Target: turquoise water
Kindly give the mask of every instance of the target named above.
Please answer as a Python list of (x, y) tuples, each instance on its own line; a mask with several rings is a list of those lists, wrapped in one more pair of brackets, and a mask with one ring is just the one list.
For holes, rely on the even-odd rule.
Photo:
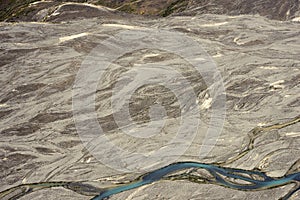
[[(193, 168), (198, 168), (205, 169), (214, 176), (217, 184), (234, 189), (243, 190), (252, 190), (265, 189), (288, 184), (294, 182), (299, 184), (300, 180), (300, 172), (292, 174), (279, 178), (272, 178), (261, 172), (230, 168), (221, 167), (216, 165), (199, 163), (195, 162), (177, 162), (179, 163), (174, 163), (162, 168), (153, 171), (142, 176), (140, 181), (135, 182), (124, 185), (107, 190), (92, 198), (92, 200), (101, 200), (106, 199), (112, 195), (143, 186), (161, 180), (165, 176), (176, 171), (184, 169)], [(240, 184), (229, 182), (220, 176), (222, 175), (229, 178), (233, 178), (249, 182), (249, 184)], [(286, 195), (283, 199), (287, 199), (297, 191), (300, 189), (300, 187), (296, 187), (293, 191)], [(257, 175), (261, 177), (260, 180), (256, 180), (249, 177), (252, 177), (246, 175)]]

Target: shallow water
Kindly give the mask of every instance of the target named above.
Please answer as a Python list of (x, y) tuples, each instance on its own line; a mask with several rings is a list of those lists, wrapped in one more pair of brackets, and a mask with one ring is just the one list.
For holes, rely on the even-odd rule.
[[(140, 178), (141, 180), (136, 182), (110, 189), (100, 193), (100, 195), (94, 197), (93, 200), (101, 200), (124, 191), (129, 190), (140, 187), (147, 184), (150, 184), (161, 179), (165, 176), (175, 171), (190, 168), (202, 168), (208, 170), (215, 178), (215, 184), (217, 184), (234, 189), (243, 190), (255, 190), (266, 189), (274, 187), (291, 183), (296, 183), (297, 187), (281, 199), (288, 199), (289, 197), (300, 189), (300, 172), (288, 175), (284, 177), (277, 178), (273, 178), (268, 176), (263, 173), (256, 171), (240, 170), (242, 169), (225, 168), (214, 165), (200, 163), (194, 162), (182, 162), (180, 163), (175, 163), (160, 169), (156, 170), (145, 175)], [(243, 180), (249, 183), (244, 185), (230, 182), (225, 178), (231, 178)], [(256, 175), (260, 176), (264, 180), (257, 180), (250, 178), (244, 175)], [(226, 176), (224, 178), (220, 176), (220, 175)], [(214, 182), (213, 180), (210, 181)]]

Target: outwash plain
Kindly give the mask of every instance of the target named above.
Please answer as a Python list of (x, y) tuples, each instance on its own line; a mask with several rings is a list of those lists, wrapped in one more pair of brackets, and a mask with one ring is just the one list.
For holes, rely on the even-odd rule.
[[(0, 10), (0, 199), (11, 200), (59, 199), (164, 200), (215, 200), (228, 199), (244, 200), (300, 199), (300, 194), (300, 8), (298, 0), (206, 1), (183, 0), (121, 1), (114, 0), (65, 2), (61, 1), (13, 1), (1, 0)], [(188, 59), (175, 52), (190, 56), (199, 55), (200, 74)], [(186, 136), (187, 148), (179, 148), (182, 140), (175, 140), (181, 127)], [(105, 137), (115, 148), (108, 148), (93, 137)], [(92, 116), (102, 129), (102, 133), (93, 132)], [(117, 147), (129, 153), (118, 158), (116, 151)], [(163, 80), (173, 84), (174, 91), (164, 85)], [(188, 39), (187, 42), (173, 39), (176, 35)], [(181, 75), (170, 79), (171, 70)], [(208, 135), (209, 130), (217, 130), (218, 135)], [(115, 58), (113, 53), (129, 51)], [(210, 149), (205, 155), (201, 155), (200, 149)], [(193, 44), (202, 49), (201, 53), (192, 48)], [(148, 155), (143, 160), (134, 153)], [(79, 73), (92, 67), (93, 71), (88, 70), (88, 75)], [(107, 66), (101, 66), (97, 61), (105, 62)], [(195, 126), (193, 119), (200, 121)], [(154, 154), (161, 149), (163, 154)], [(185, 117), (187, 124), (181, 123)], [(190, 139), (187, 134), (195, 134)], [(214, 67), (208, 70), (205, 65)], [(86, 100), (94, 100), (93, 104)], [(91, 89), (96, 84), (96, 90)]]

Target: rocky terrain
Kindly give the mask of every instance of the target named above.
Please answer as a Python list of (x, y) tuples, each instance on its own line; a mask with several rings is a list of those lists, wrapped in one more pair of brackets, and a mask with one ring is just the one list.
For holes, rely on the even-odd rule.
[[(123, 12), (141, 15), (152, 16), (161, 16), (165, 17), (171, 15), (185, 15), (192, 16), (200, 14), (217, 14), (228, 15), (255, 14), (264, 16), (270, 19), (283, 20), (289, 20), (300, 17), (300, 5), (299, 0), (254, 0), (250, 1), (246, 0), (234, 0), (230, 1), (226, 0), (220, 0), (216, 1), (212, 0), (154, 0), (150, 1), (146, 0), (71, 0), (67, 1), (59, 0), (45, 0), (41, 1), (37, 0), (0, 0), (0, 20), (13, 21), (47, 21), (47, 16), (54, 12), (58, 7), (66, 2), (83, 3), (105, 6)], [(98, 13), (94, 10), (88, 16), (85, 11), (84, 11), (77, 15), (77, 17), (94, 17)], [(80, 10), (77, 8), (73, 8), (73, 12)]]
[[(170, 160), (182, 153), (174, 162), (194, 161), (238, 169), (262, 172), (274, 178), (300, 172), (299, 150), (300, 134), (299, 130), (300, 112), (300, 24), (297, 20), (300, 2), (291, 0), (279, 5), (278, 1), (252, 1), (248, 4), (243, 1), (231, 4), (221, 1), (218, 5), (210, 4), (204, 5), (190, 1), (186, 4), (176, 1), (184, 6), (163, 19), (155, 15), (162, 12), (162, 7), (152, 11), (153, 17), (122, 13), (118, 1), (104, 2), (113, 4), (112, 8), (84, 3), (63, 3), (59, 1), (46, 1), (26, 5), (17, 16), (15, 10), (6, 16), (2, 15), (7, 21), (0, 23), (0, 72), (1, 76), (0, 105), (0, 171), (1, 191), (20, 185), (17, 189), (0, 193), (0, 199), (90, 199), (105, 189), (133, 181), (147, 172), (137, 171), (121, 171), (103, 164), (100, 160), (114, 157), (115, 149), (106, 149), (98, 155), (77, 132), (83, 131), (91, 138), (95, 136), (90, 122), (91, 110), (76, 103), (94, 99), (95, 117), (108, 139), (117, 146), (130, 152), (151, 153), (177, 143), (172, 143), (184, 117), (194, 116), (201, 121), (196, 132), (194, 123), (183, 128), (188, 133), (196, 133), (185, 152), (170, 152), (162, 159)], [(151, 184), (112, 195), (111, 199), (279, 199), (299, 186), (299, 181), (268, 188), (263, 188), (247, 191), (230, 189), (213, 182), (195, 181), (194, 176), (205, 177), (210, 180), (214, 178), (196, 169), (179, 170), (180, 176), (166, 177)], [(199, 74), (188, 59), (166, 50), (170, 48), (193, 58), (193, 49), (188, 49), (196, 43), (203, 48), (199, 62), (203, 59), (203, 66), (215, 65), (214, 73), (205, 70)], [(150, 160), (144, 163), (134, 157), (125, 157), (132, 162), (124, 164), (124, 169), (143, 166), (152, 170), (165, 166), (165, 161)], [(219, 136), (213, 139), (216, 143), (206, 143), (213, 148), (206, 156), (198, 157), (208, 131), (217, 127), (223, 127)], [(168, 80), (168, 76), (159, 76), (167, 72), (162, 66), (167, 66), (170, 72), (176, 71), (183, 76), (173, 80), (176, 93), (152, 81), (157, 80)], [(105, 71), (99, 63), (104, 54), (108, 57), (124, 50), (130, 51), (112, 59)], [(196, 97), (195, 103), (186, 86), (183, 79), (187, 79)], [(155, 113), (151, 106), (160, 105), (165, 108), (165, 112)], [(141, 84), (147, 79), (152, 80), (140, 88), (130, 82)], [(128, 101), (128, 115), (123, 114), (126, 107), (120, 103)], [(299, 190), (292, 194), (291, 199), (299, 199)], [(146, 7), (146, 1), (133, 2), (125, 1), (129, 4), (140, 3)], [(155, 133), (152, 128), (162, 123), (162, 127)], [(101, 143), (94, 143), (92, 147), (101, 149)], [(89, 92), (93, 85), (97, 86), (93, 94)], [(239, 15), (258, 13), (268, 17), (252, 15)], [(174, 41), (168, 34), (180, 37)], [(222, 113), (213, 119), (213, 112)], [(175, 6), (175, 1), (167, 1), (169, 5)], [(200, 115), (194, 115), (194, 110), (199, 110)], [(180, 41), (181, 36), (191, 39)], [(96, 77), (103, 71), (101, 80)], [(87, 76), (83, 73), (85, 69), (89, 72)], [(139, 49), (143, 41), (146, 45)], [(81, 85), (80, 80), (84, 80), (85, 85)], [(180, 97), (185, 105), (180, 105)], [(266, 8), (274, 8), (267, 12)], [(76, 109), (82, 109), (78, 114)]]

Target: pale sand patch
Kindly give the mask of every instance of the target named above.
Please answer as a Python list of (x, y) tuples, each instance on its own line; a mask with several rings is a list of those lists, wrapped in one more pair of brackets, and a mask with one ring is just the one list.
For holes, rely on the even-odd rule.
[(235, 16), (228, 16), (229, 20), (230, 19), (240, 18), (246, 15), (237, 15)]
[(85, 33), (87, 32), (83, 33), (67, 36), (63, 37), (60, 37), (59, 39), (59, 43), (60, 43), (70, 40), (81, 37), (89, 35), (91, 33)]
[(300, 22), (300, 17), (295, 17), (297, 18), (294, 18), (290, 21), (296, 22)]
[(290, 133), (286, 133), (285, 135), (291, 137), (300, 137), (300, 132), (288, 132)]
[(29, 6), (35, 5), (46, 2), (51, 2), (53, 1), (49, 1), (44, 0), (35, 2), (29, 4)]
[(144, 29), (141, 27), (133, 26), (121, 24), (102, 24), (102, 26), (109, 27), (115, 27), (127, 29), (133, 30), (131, 29)]
[(257, 124), (258, 127), (262, 127), (268, 125), (265, 123), (261, 123)]
[(272, 66), (262, 66), (258, 68), (269, 70), (274, 70), (278, 69), (278, 67)]
[(284, 80), (280, 80), (275, 82), (274, 82), (270, 84), (270, 88), (271, 87), (275, 89), (283, 89), (284, 87), (282, 84), (286, 82)]
[(242, 45), (246, 43), (247, 42), (239, 42), (238, 40), (242, 38), (237, 37), (235, 38), (234, 38), (233, 42), (237, 44), (238, 45)]
[(209, 98), (205, 100), (204, 101), (200, 107), (202, 109), (207, 109), (211, 107), (212, 102), (212, 98)]
[(60, 11), (61, 7), (65, 6), (66, 5), (79, 5), (95, 8), (102, 11), (114, 11), (115, 9), (110, 8), (98, 5), (95, 5), (87, 3), (80, 3), (70, 2), (66, 2), (68, 3), (64, 3), (58, 6), (57, 6), (56, 10), (49, 16), (55, 16), (60, 14), (59, 9)]
[(90, 7), (96, 8), (100, 10), (107, 10), (114, 11), (115, 9), (110, 8), (99, 5), (95, 5), (87, 3), (80, 3), (70, 2), (66, 2), (68, 3), (64, 3), (58, 6), (57, 10), (59, 10), (62, 6), (67, 5), (82, 5)]
[(218, 23), (206, 24), (200, 25), (202, 27), (211, 27), (224, 25), (229, 23), (227, 22), (222, 22)]
[(211, 56), (214, 58), (222, 57), (223, 55), (219, 53), (218, 54)]
[(147, 54), (142, 57), (144, 58), (146, 58), (158, 56), (161, 54), (154, 53), (150, 53), (152, 54)]

